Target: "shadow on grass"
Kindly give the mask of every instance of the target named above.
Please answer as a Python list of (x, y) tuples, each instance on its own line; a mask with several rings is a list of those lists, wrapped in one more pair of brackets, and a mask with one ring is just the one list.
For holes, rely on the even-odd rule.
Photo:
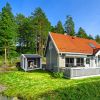
[(47, 70), (37, 69), (36, 70), (30, 71), (27, 72), (30, 73), (36, 73), (45, 74), (49, 74), (50, 76), (50, 78), (55, 79), (63, 79), (70, 80), (70, 79), (63, 76), (64, 77), (55, 77), (55, 73)]
[(53, 73), (49, 71), (40, 69), (38, 69), (31, 71), (26, 71), (29, 73), (36, 73), (45, 74), (49, 74), (53, 79)]
[[(44, 74), (42, 73), (46, 74), (49, 74), (51, 77), (52, 78), (54, 79), (61, 78), (61, 77), (55, 77), (55, 75), (56, 73), (46, 70), (40, 69), (33, 69), (35, 70), (27, 71), (27, 73), (37, 73)], [(17, 64), (16, 62), (16, 68), (19, 70), (17, 71), (24, 72), (24, 71), (20, 66), (20, 62), (18, 62)], [(65, 79), (65, 77), (62, 77), (63, 78)], [(42, 65), (45, 66), (47, 65)], [(45, 68), (45, 67), (44, 66), (44, 68)], [(60, 74), (60, 73), (59, 72), (59, 74)], [(67, 78), (66, 77), (66, 79), (67, 79)]]
[[(26, 71), (28, 73), (37, 73), (44, 74), (42, 73), (47, 74), (48, 74), (52, 77), (53, 77), (53, 73), (52, 72), (40, 69), (34, 69), (36, 70)], [(19, 66), (17, 66), (18, 71), (21, 72), (26, 72)]]
[(52, 100), (100, 100), (100, 84), (99, 86), (100, 82), (100, 80), (98, 84), (98, 81), (94, 81), (96, 82), (91, 82), (76, 84), (78, 85), (73, 84), (67, 87), (59, 88), (55, 90), (49, 91), (40, 95), (40, 98), (43, 98), (43, 100), (49, 100), (47, 99)]

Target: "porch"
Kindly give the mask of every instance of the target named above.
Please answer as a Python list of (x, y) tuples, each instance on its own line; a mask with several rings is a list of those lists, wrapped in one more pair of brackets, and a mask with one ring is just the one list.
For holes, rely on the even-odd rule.
[(88, 67), (90, 68), (82, 67), (63, 67), (65, 68), (60, 68), (59, 71), (64, 73), (64, 76), (67, 78), (75, 79), (76, 78), (82, 78), (96, 76), (100, 76), (100, 67)]
[[(92, 56), (94, 55), (86, 55), (88, 56), (82, 55), (67, 55), (63, 56), (60, 56), (60, 60), (60, 65), (58, 69), (55, 67), (54, 68), (55, 73), (56, 71), (63, 72), (65, 77), (70, 78), (80, 78), (85, 77), (96, 76), (100, 76), (100, 55)], [(63, 66), (63, 67), (61, 66), (62, 64)], [(61, 63), (62, 62), (63, 60), (63, 63)]]

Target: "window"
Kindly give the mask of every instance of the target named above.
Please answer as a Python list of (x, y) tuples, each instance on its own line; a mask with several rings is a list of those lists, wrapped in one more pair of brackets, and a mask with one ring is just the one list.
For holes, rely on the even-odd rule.
[(94, 44), (90, 43), (89, 42), (89, 46), (93, 48), (96, 48)]
[(86, 64), (90, 64), (90, 58), (87, 58), (86, 60)]
[(77, 58), (77, 66), (82, 66), (83, 68), (84, 64), (84, 59), (82, 58)]
[(100, 55), (98, 55), (98, 62), (100, 62)]
[(74, 66), (74, 58), (66, 58), (65, 61), (65, 65), (66, 67), (70, 67)]

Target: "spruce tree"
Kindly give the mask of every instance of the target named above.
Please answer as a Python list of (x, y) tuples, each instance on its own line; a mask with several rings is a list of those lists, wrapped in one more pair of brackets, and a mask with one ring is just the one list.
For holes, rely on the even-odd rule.
[(77, 36), (81, 38), (88, 38), (88, 36), (85, 31), (81, 26), (78, 31)]
[(64, 29), (61, 21), (58, 21), (57, 25), (55, 27), (55, 32), (60, 33), (64, 34), (62, 33), (64, 33)]
[(95, 37), (96, 43), (97, 41), (100, 45), (100, 36), (98, 35), (96, 35)]

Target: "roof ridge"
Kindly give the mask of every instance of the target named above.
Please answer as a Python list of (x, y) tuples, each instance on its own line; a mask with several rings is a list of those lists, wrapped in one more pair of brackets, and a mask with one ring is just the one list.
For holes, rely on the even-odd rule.
[(51, 32), (49, 33), (53, 34), (51, 33), (59, 35), (68, 36), (73, 38), (74, 37), (75, 38), (87, 40), (91, 41), (95, 41), (95, 40), (83, 38), (75, 36), (71, 36), (67, 34), (66, 35), (59, 33)]

